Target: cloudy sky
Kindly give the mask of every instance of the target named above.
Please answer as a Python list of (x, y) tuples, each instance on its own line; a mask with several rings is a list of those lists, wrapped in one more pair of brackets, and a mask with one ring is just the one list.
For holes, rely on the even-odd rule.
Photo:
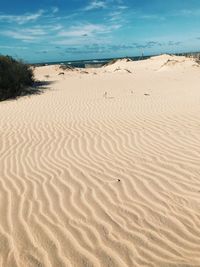
[(0, 13), (0, 53), (11, 55), (29, 62), (42, 62), (114, 57), (133, 56), (144, 54), (155, 54), (167, 52), (200, 51), (200, 0), (34, 0), (22, 0), (18, 1), (14, 0), (7, 0), (1, 2)]

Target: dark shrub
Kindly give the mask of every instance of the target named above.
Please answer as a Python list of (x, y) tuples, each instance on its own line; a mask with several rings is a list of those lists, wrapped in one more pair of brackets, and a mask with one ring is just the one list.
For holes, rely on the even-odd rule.
[(66, 71), (64, 70), (69, 70), (73, 71), (75, 68), (71, 66), (63, 64), (64, 65), (60, 65), (59, 67), (60, 69)]
[(0, 101), (3, 100), (21, 95), (23, 92), (24, 88), (28, 87), (32, 85), (34, 81), (33, 76), (33, 72), (29, 65), (25, 64), (21, 61), (18, 61), (9, 56), (0, 56)]

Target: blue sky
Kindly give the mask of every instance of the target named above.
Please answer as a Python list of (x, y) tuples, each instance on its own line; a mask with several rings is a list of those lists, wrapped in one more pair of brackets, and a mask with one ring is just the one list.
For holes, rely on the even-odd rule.
[(200, 51), (200, 0), (39, 0), (22, 0), (18, 1), (14, 0), (7, 0), (1, 2), (0, 11), (0, 53), (11, 55), (29, 62), (41, 62), (113, 57), (134, 56), (141, 55), (141, 53), (148, 55), (169, 52)]

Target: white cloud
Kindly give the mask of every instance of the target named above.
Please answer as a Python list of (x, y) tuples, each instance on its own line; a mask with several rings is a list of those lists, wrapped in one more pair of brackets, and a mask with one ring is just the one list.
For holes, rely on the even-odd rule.
[(59, 25), (49, 26), (49, 27), (51, 31), (57, 31), (62, 29), (64, 27), (62, 25), (58, 24)]
[(58, 24), (56, 25), (36, 25), (30, 28), (22, 28), (24, 29), (16, 28), (10, 29), (1, 31), (0, 34), (11, 38), (14, 39), (16, 39), (24, 41), (34, 41), (41, 40), (43, 37), (48, 38), (46, 37), (51, 38), (51, 36), (56, 36), (58, 31), (62, 29), (63, 27), (62, 25)]
[(54, 14), (58, 12), (59, 10), (59, 8), (57, 7), (52, 7), (52, 13)]
[(74, 26), (69, 29), (70, 30), (65, 31), (61, 31), (59, 34), (59, 36), (68, 37), (76, 37), (87, 36), (91, 36), (95, 34), (103, 34), (108, 33), (112, 30), (115, 30), (121, 27), (122, 26), (117, 24), (108, 26), (107, 25), (99, 24), (85, 24), (87, 25)]
[(39, 28), (35, 27), (33, 28), (32, 28), (24, 30), (22, 31), (24, 32), (31, 35), (36, 36), (41, 36), (47, 34), (44, 29)]
[(43, 10), (40, 10), (35, 13), (29, 14), (31, 13), (27, 13), (23, 15), (1, 15), (0, 13), (0, 21), (4, 21), (10, 23), (24, 24), (30, 22), (35, 21), (41, 17), (44, 12)]
[(69, 29), (70, 30), (64, 31), (62, 31), (58, 34), (61, 36), (63, 36), (68, 37), (66, 36), (73, 37), (88, 36), (93, 34), (94, 33), (99, 32), (97, 33), (103, 32), (105, 31), (105, 27), (104, 25), (92, 24), (86, 24), (88, 25), (74, 26)]
[(110, 19), (108, 20), (112, 21), (116, 21), (121, 19), (122, 17), (122, 12), (120, 11), (114, 11), (109, 14)]
[(29, 47), (15, 46), (16, 45), (12, 46), (1, 45), (0, 48), (3, 49), (21, 49), (19, 50), (23, 49), (21, 50), (27, 50), (28, 48)]
[(84, 44), (86, 45), (90, 45), (94, 43), (97, 43), (97, 39), (98, 40), (98, 44), (102, 44), (109, 43), (112, 41), (112, 35), (107, 33), (109, 33), (120, 28), (122, 26), (119, 24), (114, 24), (110, 25), (102, 24), (83, 24), (85, 25), (74, 26), (69, 28), (68, 30), (59, 32), (56, 37), (56, 40), (52, 40), (51, 42), (52, 44), (61, 45), (80, 45), (80, 46)]
[(34, 36), (28, 33), (21, 31), (22, 32), (18, 31), (8, 30), (7, 31), (3, 31), (2, 34), (9, 37), (16, 39), (22, 40), (24, 41), (29, 40), (33, 40), (37, 39), (37, 36)]
[[(51, 44), (63, 46), (67, 46), (69, 45), (74, 47), (75, 46), (82, 47), (84, 45), (89, 45), (96, 44), (97, 42), (97, 40), (95, 36), (90, 36), (92, 37), (82, 38), (80, 37), (72, 38), (58, 39), (51, 41)], [(109, 36), (103, 37), (98, 37), (98, 45), (102, 44), (104, 45), (112, 42), (112, 38)]]
[(1, 32), (1, 35), (3, 35), (11, 38), (20, 40), (25, 41), (33, 41), (41, 39), (44, 35), (47, 35), (47, 33), (44, 29), (36, 28), (38, 27), (34, 27), (32, 28), (26, 29), (6, 30)]
[(122, 5), (121, 5), (117, 7), (119, 10), (124, 10), (128, 8), (128, 6)]
[(105, 8), (106, 6), (106, 2), (104, 1), (92, 0), (94, 1), (91, 1), (89, 5), (84, 8), (85, 11), (89, 11), (91, 10)]
[(191, 9), (183, 9), (178, 11), (173, 15), (177, 16), (175, 15), (182, 16), (187, 16), (185, 17), (190, 16), (200, 16), (200, 9), (196, 8), (198, 9), (189, 10)]
[[(22, 15), (12, 15), (0, 14), (0, 22), (5, 21), (13, 24), (3, 24), (3, 28), (0, 32), (0, 35), (4, 36), (24, 42), (31, 42), (38, 43), (47, 38), (50, 41), (57, 41), (61, 43), (63, 42), (78, 43), (84, 42), (88, 43), (90, 39), (101, 38), (107, 38), (113, 34), (108, 34), (122, 27), (123, 23), (119, 20), (107, 21), (107, 23), (105, 22), (105, 18), (102, 18), (103, 23), (92, 23), (88, 22), (82, 23), (80, 22), (73, 26), (66, 26), (66, 17), (60, 17), (64, 20), (58, 22), (51, 19), (57, 18), (57, 16), (53, 14), (59, 11), (58, 7), (53, 7), (48, 10), (39, 10), (35, 13), (26, 13)], [(103, 1), (92, 1), (87, 8), (89, 10), (97, 8), (104, 8), (106, 4), (116, 3), (117, 0), (105, 0)], [(116, 11), (110, 14), (110, 16), (117, 19), (123, 11), (115, 8)], [(70, 41), (67, 40), (69, 37)]]
[[(139, 15), (138, 18), (140, 19), (144, 19), (151, 20), (154, 19), (152, 20), (156, 19), (160, 19), (162, 20), (166, 19), (162, 16), (157, 15), (153, 14), (145, 14), (143, 15)], [(137, 15), (136, 16), (137, 18)]]

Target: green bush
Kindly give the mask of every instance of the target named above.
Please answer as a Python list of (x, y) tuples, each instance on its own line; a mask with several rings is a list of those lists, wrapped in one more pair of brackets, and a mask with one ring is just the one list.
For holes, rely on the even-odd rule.
[(0, 56), (0, 101), (3, 100), (21, 95), (23, 92), (24, 88), (28, 87), (32, 85), (34, 81), (33, 76), (33, 72), (29, 65), (25, 64), (21, 61), (18, 61), (9, 56)]

